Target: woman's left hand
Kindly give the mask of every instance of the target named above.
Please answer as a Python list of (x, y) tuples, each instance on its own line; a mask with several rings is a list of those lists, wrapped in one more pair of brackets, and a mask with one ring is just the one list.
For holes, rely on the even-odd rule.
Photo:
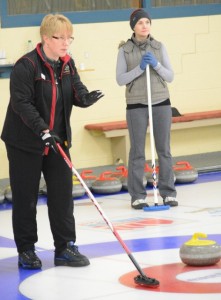
[(156, 58), (151, 52), (147, 52), (146, 56), (145, 54), (146, 58), (146, 62), (154, 68), (157, 66), (158, 62)]

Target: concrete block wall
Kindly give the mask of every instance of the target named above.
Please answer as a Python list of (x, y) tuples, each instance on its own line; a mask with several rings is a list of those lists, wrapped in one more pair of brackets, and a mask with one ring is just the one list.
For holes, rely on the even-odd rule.
[[(86, 72), (80, 72), (81, 79), (90, 91), (100, 89), (105, 93), (105, 97), (93, 106), (86, 109), (75, 108), (71, 117), (73, 140), (73, 146), (71, 150), (72, 158), (76, 168), (84, 168), (112, 164), (112, 158), (110, 141), (102, 137), (93, 137), (84, 128), (85, 124), (125, 119), (125, 105), (124, 88), (117, 85), (115, 78), (115, 69), (119, 42), (128, 39), (132, 33), (128, 22), (111, 22), (106, 23), (82, 24), (74, 25), (74, 33), (75, 39), (70, 49), (77, 66), (84, 62), (86, 68), (94, 70)], [(221, 15), (210, 16), (178, 18), (152, 20), (152, 33), (154, 37), (164, 43), (169, 54), (175, 73), (175, 79), (169, 86), (172, 105), (178, 108), (181, 113), (221, 109), (221, 86), (220, 82), (221, 74)], [(201, 129), (190, 129), (172, 133), (171, 142), (172, 154), (176, 156), (217, 151), (221, 151), (221, 130), (220, 126)], [(39, 27), (31, 27), (29, 28), (20, 28), (0, 29), (0, 46), (6, 50), (7, 57), (10, 61), (16, 61), (26, 50), (27, 41), (31, 38), (34, 45), (40, 40), (39, 33)], [(0, 79), (0, 131), (1, 131), (9, 98), (9, 79)], [(4, 143), (0, 140), (0, 178), (8, 177), (8, 165)], [(146, 154), (150, 159), (149, 141), (147, 141)]]

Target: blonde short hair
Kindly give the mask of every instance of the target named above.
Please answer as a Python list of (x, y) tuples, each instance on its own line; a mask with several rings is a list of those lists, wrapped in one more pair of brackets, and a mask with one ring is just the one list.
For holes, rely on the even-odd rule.
[(73, 33), (73, 26), (69, 19), (63, 15), (59, 14), (47, 14), (43, 19), (40, 28), (40, 32), (42, 43), (43, 41), (43, 35), (45, 35), (49, 37), (53, 36), (56, 33), (68, 32), (68, 34), (72, 35)]

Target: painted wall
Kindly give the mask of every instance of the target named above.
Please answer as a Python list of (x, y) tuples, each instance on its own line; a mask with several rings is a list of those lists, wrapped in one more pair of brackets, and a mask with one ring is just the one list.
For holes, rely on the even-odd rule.
[[(86, 68), (95, 70), (86, 72), (80, 72), (81, 79), (89, 90), (100, 89), (105, 93), (105, 97), (92, 107), (85, 109), (75, 108), (72, 115), (73, 145), (71, 150), (72, 158), (76, 168), (85, 168), (96, 166), (112, 164), (111, 146), (110, 141), (101, 136), (94, 137), (84, 129), (84, 124), (125, 119), (125, 107), (124, 88), (117, 85), (115, 79), (115, 68), (119, 42), (130, 37), (131, 31), (127, 22), (113, 22), (111, 23), (74, 25), (74, 32), (75, 40), (70, 49), (77, 66), (84, 62)], [(169, 86), (171, 97), (172, 105), (178, 108), (181, 113), (220, 109), (221, 95), (221, 15), (199, 17), (153, 20), (152, 29), (153, 36), (164, 43), (167, 48), (175, 73), (175, 79)], [(173, 156), (175, 156), (216, 151), (221, 151), (221, 129), (219, 125), (211, 128), (181, 130), (172, 132), (171, 148)], [(9, 62), (14, 61), (27, 51), (27, 40), (31, 39), (34, 45), (39, 41), (39, 27), (29, 27), (31, 28), (0, 29), (0, 49), (5, 49)], [(1, 131), (9, 98), (9, 79), (0, 79), (0, 129)], [(4, 143), (0, 140), (0, 178), (8, 177), (8, 163)], [(146, 159), (150, 158), (149, 141), (147, 141)]]

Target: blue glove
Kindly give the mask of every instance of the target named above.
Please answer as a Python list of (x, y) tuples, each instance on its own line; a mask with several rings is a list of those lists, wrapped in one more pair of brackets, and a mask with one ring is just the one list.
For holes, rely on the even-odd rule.
[(154, 69), (157, 66), (158, 62), (154, 55), (150, 52), (147, 52), (147, 53), (143, 55), (140, 65), (140, 68), (143, 70), (145, 70), (147, 65), (148, 64), (152, 66)]
[(147, 58), (147, 53), (143, 55), (140, 63), (140, 68), (144, 71), (145, 70), (148, 63)]

